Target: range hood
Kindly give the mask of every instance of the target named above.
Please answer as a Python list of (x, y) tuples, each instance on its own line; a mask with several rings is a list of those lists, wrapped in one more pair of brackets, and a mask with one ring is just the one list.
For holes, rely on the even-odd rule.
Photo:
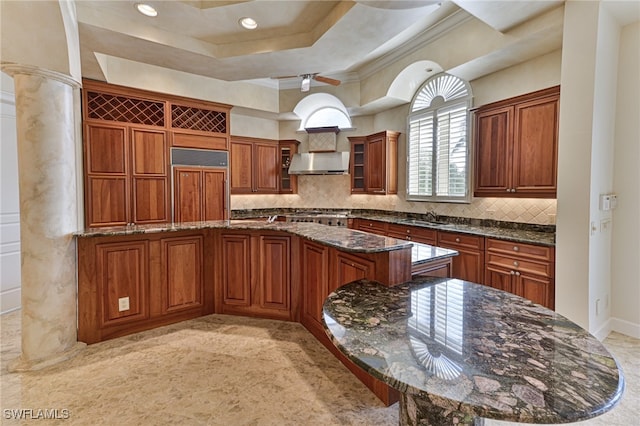
[(289, 169), (289, 174), (294, 175), (317, 175), (340, 174), (347, 174), (349, 167), (349, 152), (313, 152), (311, 153), (301, 153), (293, 155)]

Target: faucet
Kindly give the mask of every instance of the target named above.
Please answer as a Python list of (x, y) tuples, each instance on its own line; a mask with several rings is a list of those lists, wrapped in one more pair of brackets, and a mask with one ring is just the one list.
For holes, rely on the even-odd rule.
[(433, 222), (437, 222), (437, 215), (434, 210), (428, 210), (425, 214), (427, 221)]
[(272, 215), (274, 216), (269, 216), (267, 219), (267, 223), (271, 223), (275, 222), (275, 219), (276, 221), (278, 215)]

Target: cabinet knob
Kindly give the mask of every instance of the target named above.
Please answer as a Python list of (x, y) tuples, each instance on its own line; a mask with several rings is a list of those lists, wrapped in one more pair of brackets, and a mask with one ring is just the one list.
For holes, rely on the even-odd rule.
[(512, 189), (508, 188), (507, 187), (506, 192), (511, 192), (511, 190)]
[(456, 237), (455, 241), (458, 243), (460, 242), (460, 238)]
[(511, 271), (510, 272), (511, 275), (515, 275), (515, 273), (513, 270)]
[(516, 271), (515, 274), (516, 276), (520, 276), (521, 274), (521, 273)]
[(411, 237), (409, 236), (406, 237), (407, 240), (411, 240)]
[(517, 267), (519, 266), (519, 262), (515, 261), (514, 260), (513, 264), (516, 268)]
[(518, 246), (514, 246), (513, 249), (514, 251), (518, 252), (519, 251), (519, 247)]

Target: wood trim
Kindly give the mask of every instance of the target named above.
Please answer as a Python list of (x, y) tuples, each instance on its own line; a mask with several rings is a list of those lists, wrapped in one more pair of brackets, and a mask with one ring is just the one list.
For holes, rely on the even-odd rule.
[(557, 85), (525, 94), (512, 97), (475, 107), (469, 111), (473, 112), (477, 112), (497, 108), (499, 108), (511, 105), (515, 103), (519, 103), (539, 98), (557, 95), (560, 95), (560, 85)]

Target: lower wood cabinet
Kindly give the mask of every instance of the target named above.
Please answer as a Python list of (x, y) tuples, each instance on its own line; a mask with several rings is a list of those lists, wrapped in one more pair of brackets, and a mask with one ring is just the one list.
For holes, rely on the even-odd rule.
[(334, 266), (332, 267), (333, 275), (329, 288), (330, 292), (347, 283), (362, 279), (375, 279), (376, 273), (375, 263), (371, 260), (345, 252), (336, 251), (333, 260)]
[(519, 243), (509, 241), (487, 238), (486, 245), (485, 283), (490, 286), (513, 293), (553, 310), (555, 306), (555, 251), (553, 247)]
[(292, 290), (291, 237), (280, 234), (267, 234), (255, 232), (240, 233), (236, 232), (222, 232), (221, 237), (221, 258), (219, 263), (221, 271), (221, 289), (220, 312), (228, 314), (237, 314), (289, 320), (295, 320), (296, 310), (292, 309)]
[(162, 300), (161, 309), (163, 314), (185, 311), (193, 309), (202, 309), (204, 305), (203, 254), (203, 235), (187, 237), (165, 238), (160, 240), (161, 246), (162, 288)]
[(438, 231), (438, 239), (437, 246), (458, 251), (458, 255), (452, 258), (452, 266), (451, 277), (477, 283), (484, 283), (484, 237), (458, 233), (450, 232)]
[(213, 285), (205, 286), (205, 282), (213, 283), (211, 263), (204, 260), (206, 239), (204, 233), (180, 232), (166, 239), (166, 234), (133, 235), (129, 236), (84, 238), (78, 238), (78, 339), (88, 344), (207, 314), (213, 313)]

